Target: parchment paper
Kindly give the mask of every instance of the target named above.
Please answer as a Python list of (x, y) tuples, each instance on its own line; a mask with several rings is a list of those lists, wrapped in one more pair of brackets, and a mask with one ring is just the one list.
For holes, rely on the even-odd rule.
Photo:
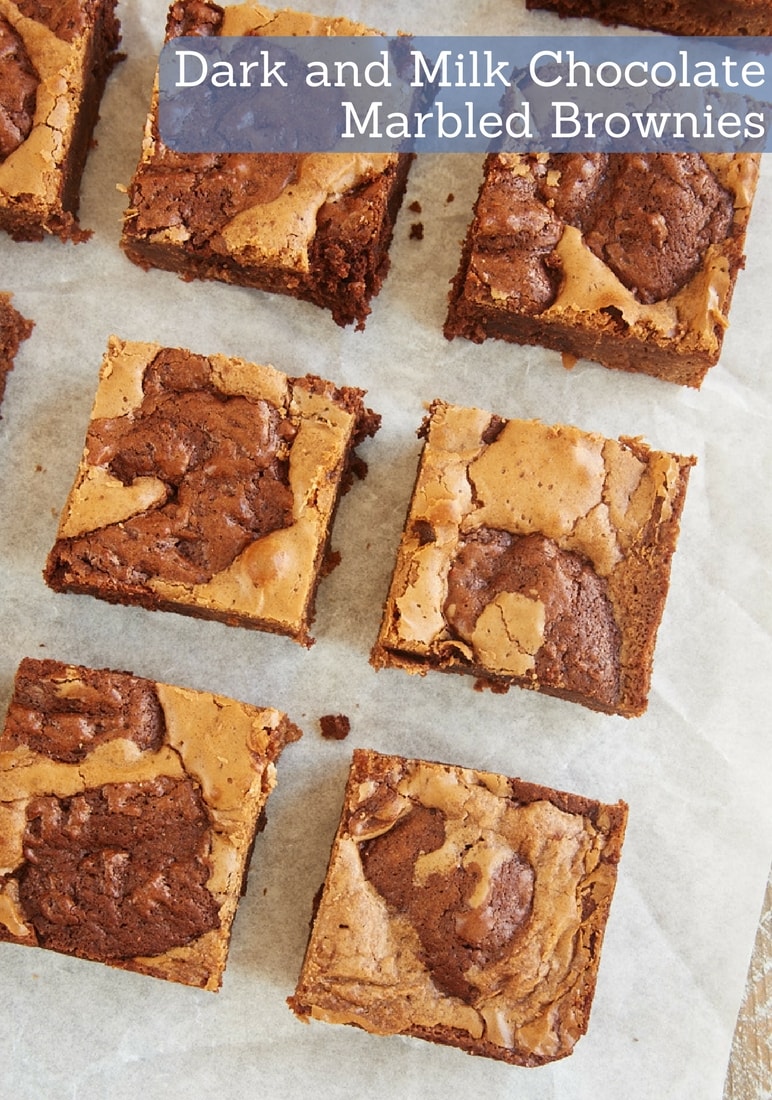
[[(0, 285), (36, 326), (10, 377), (0, 423), (0, 703), (5, 710), (18, 660), (32, 654), (116, 669), (279, 707), (304, 728), (305, 737), (284, 754), (236, 922), (223, 989), (214, 995), (38, 950), (0, 944), (0, 1093), (15, 1100), (186, 1097), (444, 1097), (482, 1095), (530, 1099), (718, 1100), (772, 851), (769, 714), (772, 707), (772, 596), (768, 559), (772, 546), (767, 487), (772, 461), (771, 300), (772, 174), (765, 162), (722, 359), (699, 393), (581, 363), (569, 373), (553, 352), (490, 343), (446, 342), (441, 333), (447, 292), (480, 178), (480, 156), (423, 157), (415, 164), (393, 245), (391, 273), (363, 333), (340, 330), (316, 307), (224, 285), (182, 282), (169, 273), (139, 271), (118, 250), (123, 192), (136, 163), (166, 8), (164, 0), (132, 0), (119, 5), (128, 59), (112, 77), (84, 183), (81, 221), (95, 233), (85, 245), (21, 244), (0, 238)], [(521, 1070), (416, 1040), (373, 1037), (352, 1028), (298, 1022), (286, 1006), (300, 967), (314, 895), (322, 879), (354, 745), (500, 771), (600, 799), (629, 801), (630, 821), (589, 1030), (570, 1059), (539, 1070)], [(642, 435), (653, 446), (697, 455), (657, 649), (650, 705), (645, 717), (627, 722), (524, 691), (478, 694), (466, 678), (374, 672), (368, 664), (415, 470), (424, 405), (434, 397), (614, 435)], [(291, 374), (311, 371), (365, 389), (384, 426), (364, 451), (371, 472), (345, 497), (333, 535), (343, 562), (319, 589), (314, 647), (307, 652), (286, 639), (49, 592), (40, 576), (80, 454), (100, 362), (109, 333), (271, 362)], [(519, 0), (381, 3), (332, 0), (323, 6), (393, 33), (569, 33), (552, 15), (526, 15)], [(323, 741), (318, 718), (329, 713), (347, 714), (353, 727), (346, 742)], [(409, 238), (415, 221), (424, 225), (423, 240)], [(584, 21), (570, 33), (601, 33)]]

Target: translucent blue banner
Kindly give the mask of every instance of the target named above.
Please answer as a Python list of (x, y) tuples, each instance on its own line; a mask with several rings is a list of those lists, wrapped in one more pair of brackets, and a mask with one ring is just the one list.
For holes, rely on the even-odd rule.
[(772, 125), (772, 89), (768, 73), (772, 42), (767, 38), (697, 38), (633, 35), (586, 37), (183, 37), (170, 40), (161, 52), (159, 80), (159, 134), (166, 147), (181, 152), (527, 152), (680, 152), (723, 153), (769, 151)]

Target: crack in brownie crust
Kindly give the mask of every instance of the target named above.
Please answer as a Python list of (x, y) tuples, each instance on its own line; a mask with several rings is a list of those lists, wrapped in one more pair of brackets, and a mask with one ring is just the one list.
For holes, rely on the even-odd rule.
[(518, 1065), (539, 1065), (569, 1055), (588, 1024), (604, 931), (615, 883), (627, 815), (625, 803), (608, 805), (492, 773), (357, 749), (354, 753), (340, 820), (298, 984), (289, 1006), (302, 1018), (357, 1025), (372, 1033), (413, 1035)]

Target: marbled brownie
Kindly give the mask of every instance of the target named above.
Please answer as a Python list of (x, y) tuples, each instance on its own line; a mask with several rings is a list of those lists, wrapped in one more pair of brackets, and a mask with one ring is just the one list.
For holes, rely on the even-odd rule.
[(547, 425), (535, 420), (504, 420), (479, 409), (458, 407), (435, 401), (422, 430), (426, 440), (377, 642), (370, 657), (375, 668), (394, 667), (421, 674), (433, 669), (473, 674), (481, 684), (503, 691), (513, 684), (575, 701), (593, 709), (628, 717), (641, 714), (647, 706), (656, 636), (664, 608), (692, 458), (653, 450), (638, 438), (609, 439), (565, 425)]
[(322, 573), (337, 501), (357, 466), (354, 446), (378, 428), (379, 418), (363, 405), (363, 390), (336, 386), (313, 375), (292, 379), (273, 368), (219, 355), (208, 356), (148, 343), (125, 342), (113, 337), (105, 355), (80, 468), (65, 506), (44, 576), (54, 590), (92, 594), (113, 602), (181, 612), (289, 636), (309, 646), (316, 589)]
[(300, 738), (300, 731), (276, 710), (252, 706), (217, 695), (154, 682), (123, 672), (90, 669), (50, 660), (22, 660), (0, 742), (0, 940), (40, 947), (215, 991), (220, 986), (227, 959), (232, 923), (246, 880), (250, 855), (267, 799), (276, 782), (276, 761), (287, 743)]
[(535, 1066), (568, 1056), (588, 1026), (605, 927), (614, 890), (628, 812), (623, 801), (611, 805), (488, 772), (356, 749), (325, 881), (297, 987), (289, 1005), (301, 1019), (351, 1024), (378, 1035), (410, 1035), (518, 1065)]

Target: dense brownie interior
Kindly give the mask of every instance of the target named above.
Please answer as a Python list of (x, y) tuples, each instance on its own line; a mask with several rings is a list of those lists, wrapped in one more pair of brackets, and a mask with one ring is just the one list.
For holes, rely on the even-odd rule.
[(518, 593), (543, 605), (545, 620), (542, 638), (533, 658), (536, 678), (545, 687), (551, 685), (597, 699), (603, 705), (614, 708), (619, 698), (621, 636), (609, 597), (607, 580), (597, 574), (590, 563), (580, 555), (560, 548), (554, 540), (538, 534), (518, 536), (505, 531), (482, 528), (464, 537), (448, 575), (448, 593), (443, 610), (449, 625), (465, 640), (471, 642), (483, 612), (501, 592)]
[(34, 926), (43, 947), (100, 960), (153, 956), (186, 943), (219, 926), (219, 904), (205, 885), (212, 871), (207, 858), (210, 842), (210, 822), (199, 793), (189, 780), (161, 776), (148, 781), (110, 784), (63, 799), (52, 795), (35, 798), (28, 804), (24, 846), (26, 861), (19, 875), (19, 898), (24, 915)]

